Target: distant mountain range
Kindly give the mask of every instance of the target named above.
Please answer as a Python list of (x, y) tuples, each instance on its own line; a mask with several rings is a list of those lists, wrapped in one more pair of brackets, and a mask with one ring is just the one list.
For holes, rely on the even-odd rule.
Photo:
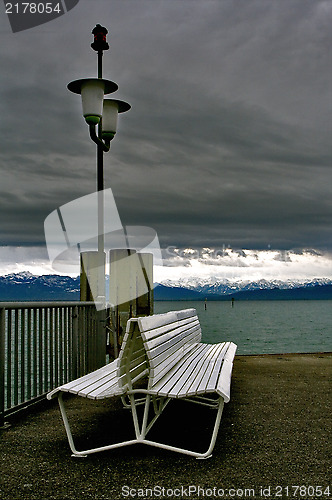
[(180, 280), (182, 281), (166, 281), (159, 285), (155, 289), (155, 300), (230, 300), (231, 296), (238, 300), (311, 300), (332, 299), (332, 279), (327, 278), (307, 279), (290, 279), (286, 281), (275, 279), (268, 280), (262, 279), (256, 281), (244, 280), (240, 280), (220, 279), (212, 277), (206, 278), (199, 278), (195, 277)]
[(68, 276), (50, 275), (35, 276), (28, 271), (4, 276), (0, 276), (0, 301), (72, 301), (79, 300), (80, 292), (80, 277), (73, 278)]
[(157, 285), (154, 290), (154, 296), (155, 300), (173, 300), (177, 301), (186, 300), (195, 300), (224, 301), (233, 299), (236, 300), (332, 300), (332, 285), (326, 285), (316, 284), (312, 286), (284, 289), (277, 288), (265, 289), (259, 289), (236, 291), (229, 294), (221, 294), (205, 293), (184, 288), (167, 286), (161, 285)]
[[(220, 280), (213, 278), (205, 279), (194, 279), (179, 282), (168, 281), (156, 286), (154, 290), (154, 297), (156, 301), (167, 300), (231, 300), (232, 296), (236, 300), (323, 300), (332, 299), (332, 279), (296, 280), (281, 281), (277, 280), (240, 281)], [(79, 300), (80, 277), (73, 278), (68, 276), (50, 275), (35, 276), (28, 272), (24, 272), (0, 277), (0, 301), (62, 301)]]

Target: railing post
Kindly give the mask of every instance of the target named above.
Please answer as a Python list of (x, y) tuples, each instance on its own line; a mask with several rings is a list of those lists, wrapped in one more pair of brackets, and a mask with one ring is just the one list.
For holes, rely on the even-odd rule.
[(78, 316), (78, 308), (76, 305), (72, 310), (72, 330), (73, 334), (72, 345), (72, 377), (73, 379), (79, 376), (78, 371)]
[(93, 371), (95, 368), (95, 337), (97, 324), (96, 315), (94, 312), (94, 308), (88, 306), (85, 310), (85, 329), (86, 351), (86, 371), (89, 372)]
[(2, 307), (0, 310), (0, 428), (4, 426), (5, 422), (4, 421), (5, 399), (5, 392), (4, 394), (5, 389), (4, 385), (5, 379), (5, 331), (6, 333), (5, 322), (6, 310)]
[(106, 321), (107, 314), (106, 309), (102, 309), (101, 311), (97, 311), (97, 316), (96, 339), (95, 346), (96, 352), (96, 359), (95, 361), (96, 365), (96, 369), (101, 367), (105, 365), (106, 361), (106, 344), (107, 346), (106, 337)]

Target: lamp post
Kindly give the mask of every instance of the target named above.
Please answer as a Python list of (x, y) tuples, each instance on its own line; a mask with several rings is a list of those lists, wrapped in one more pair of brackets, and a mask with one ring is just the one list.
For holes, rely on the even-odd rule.
[[(104, 199), (103, 195), (104, 183), (103, 155), (110, 150), (110, 143), (116, 134), (118, 113), (122, 113), (128, 111), (131, 106), (126, 102), (115, 99), (104, 99), (105, 95), (115, 92), (118, 88), (117, 84), (109, 80), (103, 79), (102, 74), (102, 65), (103, 51), (110, 49), (105, 37), (109, 31), (98, 23), (93, 30), (94, 40), (90, 47), (98, 53), (98, 78), (81, 79), (70, 82), (67, 87), (72, 92), (81, 95), (82, 101), (83, 116), (89, 127), (90, 137), (97, 147), (97, 180), (98, 202), (98, 260), (99, 264), (97, 267), (101, 266), (104, 261)], [(102, 283), (98, 283), (98, 296), (105, 296), (105, 273), (104, 271)]]

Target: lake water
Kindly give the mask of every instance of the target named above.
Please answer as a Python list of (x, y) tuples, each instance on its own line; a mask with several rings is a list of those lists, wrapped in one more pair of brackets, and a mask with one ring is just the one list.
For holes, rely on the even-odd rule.
[(207, 309), (204, 308), (204, 302), (196, 301), (155, 301), (154, 306), (154, 312), (158, 313), (189, 308), (196, 308), (202, 328), (202, 342), (213, 343), (231, 340), (238, 345), (237, 354), (253, 354), (315, 352), (332, 352), (332, 300), (310, 301), (295, 301), (235, 301), (233, 308), (231, 302), (207, 302)]

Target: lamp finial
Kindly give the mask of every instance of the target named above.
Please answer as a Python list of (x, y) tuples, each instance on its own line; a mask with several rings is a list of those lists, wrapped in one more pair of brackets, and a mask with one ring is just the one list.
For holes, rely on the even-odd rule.
[(108, 32), (108, 30), (104, 27), (103, 27), (99, 24), (98, 23), (92, 31), (93, 36), (94, 34), (94, 41), (91, 45), (92, 48), (96, 51), (108, 50), (109, 49), (109, 45), (106, 40), (106, 36)]

